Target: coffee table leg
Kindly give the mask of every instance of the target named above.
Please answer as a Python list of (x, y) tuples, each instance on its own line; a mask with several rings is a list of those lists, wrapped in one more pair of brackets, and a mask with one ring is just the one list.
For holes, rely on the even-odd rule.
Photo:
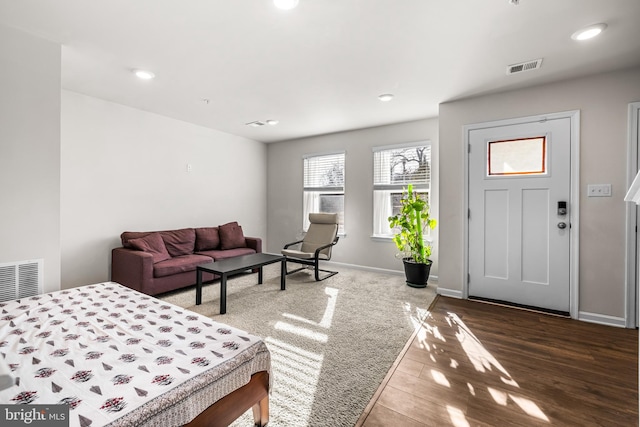
[(220, 314), (225, 314), (226, 312), (226, 305), (227, 283), (227, 274), (223, 273), (221, 277), (220, 302)]
[(258, 284), (262, 284), (263, 282), (263, 267), (261, 266), (259, 267), (258, 276)]
[(201, 270), (197, 270), (196, 296), (196, 305), (200, 305), (201, 304), (202, 296), (202, 272)]
[(281, 262), (281, 290), (285, 290), (286, 284), (286, 259), (283, 259)]

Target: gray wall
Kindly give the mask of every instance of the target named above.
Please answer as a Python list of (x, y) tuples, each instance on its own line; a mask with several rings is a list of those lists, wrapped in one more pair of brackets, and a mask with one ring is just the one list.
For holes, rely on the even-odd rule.
[(28, 34), (0, 26), (0, 182), (2, 186), (2, 199), (0, 211), (0, 263), (40, 259), (44, 259), (44, 292), (58, 290), (60, 281), (60, 107), (60, 46)]
[[(62, 287), (67, 288), (110, 279), (110, 250), (120, 245), (119, 235), (124, 231), (159, 230), (203, 226), (215, 226), (236, 220), (242, 225), (245, 235), (266, 237), (266, 149), (265, 144), (72, 92), (62, 91), (61, 211)], [(192, 168), (191, 172), (186, 171), (189, 163)]]
[[(302, 233), (303, 187), (303, 155), (307, 154), (346, 150), (345, 179), (345, 234), (333, 250), (332, 261), (342, 263), (381, 269), (402, 271), (402, 263), (394, 257), (397, 251), (392, 241), (372, 240), (373, 172), (372, 147), (426, 140), (432, 143), (432, 173), (434, 177), (431, 210), (433, 217), (438, 218), (437, 188), (438, 164), (438, 120), (434, 118), (404, 123), (268, 144), (267, 227), (268, 251), (279, 252), (285, 243), (297, 240)], [(437, 227), (434, 236), (434, 244), (432, 274), (437, 277), (438, 271)]]
[[(623, 199), (627, 189), (627, 121), (628, 103), (640, 100), (640, 68), (605, 74), (459, 101), (440, 104), (440, 251), (439, 288), (458, 292), (463, 289), (463, 271), (464, 177), (463, 126), (472, 123), (572, 110), (581, 110), (580, 145), (580, 262), (579, 283), (580, 295), (579, 310), (581, 314), (595, 314), (623, 319), (625, 314), (625, 203)], [(613, 196), (609, 198), (586, 198), (587, 184), (612, 183)]]

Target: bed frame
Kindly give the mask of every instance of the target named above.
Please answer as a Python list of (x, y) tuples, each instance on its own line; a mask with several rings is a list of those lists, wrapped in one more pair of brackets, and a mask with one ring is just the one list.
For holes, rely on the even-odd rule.
[(269, 420), (269, 375), (265, 370), (252, 375), (249, 383), (227, 395), (209, 407), (184, 427), (226, 427), (243, 414), (251, 407), (253, 411), (254, 423), (255, 427), (262, 427), (266, 426)]

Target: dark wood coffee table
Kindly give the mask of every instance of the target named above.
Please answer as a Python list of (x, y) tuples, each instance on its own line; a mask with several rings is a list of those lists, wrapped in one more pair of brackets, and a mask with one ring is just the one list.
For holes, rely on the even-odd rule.
[(258, 268), (258, 284), (262, 284), (263, 280), (263, 266), (281, 261), (281, 290), (285, 290), (286, 266), (286, 259), (283, 255), (279, 255), (264, 253), (257, 253), (255, 254), (245, 255), (211, 262), (197, 266), (196, 271), (197, 276), (196, 289), (196, 305), (200, 305), (202, 301), (202, 271), (220, 275), (220, 314), (226, 314), (226, 308), (227, 280), (229, 276), (248, 270)]

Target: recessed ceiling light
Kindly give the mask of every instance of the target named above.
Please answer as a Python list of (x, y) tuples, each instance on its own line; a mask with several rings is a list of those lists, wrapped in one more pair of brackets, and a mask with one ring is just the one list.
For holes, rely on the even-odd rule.
[(280, 122), (277, 120), (270, 119), (265, 122), (269, 125), (276, 125)]
[(290, 10), (294, 8), (298, 5), (299, 0), (273, 0), (275, 6), (280, 9), (283, 10)]
[(154, 73), (146, 70), (137, 69), (133, 71), (137, 77), (141, 79), (148, 80), (152, 79), (156, 76), (155, 75)]
[(393, 99), (394, 97), (394, 95), (392, 94), (382, 94), (378, 96), (378, 98), (380, 101), (387, 102)]
[(592, 25), (579, 30), (572, 34), (571, 38), (580, 41), (590, 39), (598, 35), (607, 28), (607, 25), (603, 23)]

